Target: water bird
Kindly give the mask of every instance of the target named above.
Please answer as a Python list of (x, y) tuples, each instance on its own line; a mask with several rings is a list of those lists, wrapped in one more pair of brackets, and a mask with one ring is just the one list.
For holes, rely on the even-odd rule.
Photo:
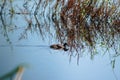
[(69, 49), (68, 48), (68, 44), (66, 43), (62, 44), (64, 45), (60, 44), (56, 44), (50, 45), (50, 47), (51, 49), (60, 50), (68, 51)]

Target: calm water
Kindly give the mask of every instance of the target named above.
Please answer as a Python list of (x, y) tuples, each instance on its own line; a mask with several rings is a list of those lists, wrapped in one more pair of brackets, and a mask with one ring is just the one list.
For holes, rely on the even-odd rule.
[[(90, 58), (89, 54), (81, 57), (79, 61), (79, 65), (77, 65), (76, 57), (75, 59), (73, 56), (71, 62), (69, 62), (69, 58), (68, 53), (66, 53), (62, 51), (55, 51), (50, 49), (49, 46), (51, 44), (56, 42), (53, 38), (48, 36), (48, 34), (46, 34), (46, 36), (43, 41), (42, 37), (35, 33), (28, 32), (28, 36), (30, 36), (26, 39), (19, 40), (17, 39), (21, 36), (19, 35), (23, 30), (25, 30), (20, 28), (13, 32), (11, 32), (8, 34), (11, 41), (13, 45), (41, 45), (41, 47), (31, 47), (33, 46), (27, 47), (14, 47), (16, 46), (10, 47), (0, 47), (0, 76), (2, 76), (14, 69), (16, 66), (21, 65), (26, 65), (25, 70), (22, 77), (22, 80), (116, 80), (115, 76), (116, 78), (117, 76), (118, 80), (120, 79), (120, 67), (119, 69), (120, 63), (120, 57), (116, 58), (116, 63), (114, 71), (113, 70), (110, 63), (109, 57), (107, 54), (105, 55), (104, 56), (99, 54), (95, 56), (95, 57), (92, 61)], [(23, 16), (19, 15), (14, 15), (14, 17), (12, 20), (12, 24), (9, 26), (14, 26), (16, 25), (23, 28), (28, 25), (27, 24)], [(17, 12), (17, 9), (19, 13), (18, 7), (23, 7), (23, 5), (21, 5), (25, 2), (19, 0), (15, 0), (13, 4)], [(0, 35), (0, 44), (3, 45), (9, 45), (5, 38), (1, 33)], [(45, 20), (48, 21), (49, 19), (47, 16), (49, 12), (47, 12), (48, 10), (46, 6), (45, 15), (46, 17), (41, 19), (41, 21)], [(10, 24), (11, 19), (10, 19), (8, 15), (8, 20), (6, 23), (6, 24)], [(29, 3), (30, 9), (34, 3), (30, 2), (32, 3)], [(49, 21), (47, 24), (50, 22), (50, 25), (54, 25)], [(51, 29), (54, 33), (54, 29), (52, 28)], [(55, 1), (51, 4), (54, 5)], [(1, 29), (0, 32), (2, 33)], [(19, 4), (19, 5), (16, 4), (20, 3)], [(31, 18), (28, 16), (27, 16), (27, 17)], [(42, 8), (41, 11), (42, 13)]]
[[(38, 44), (47, 46), (45, 47), (13, 47), (13, 49), (12, 49), (9, 47), (0, 47), (0, 65), (1, 63), (0, 70), (0, 75), (3, 75), (8, 72), (15, 68), (17, 66), (21, 64), (27, 65), (29, 67), (25, 67), (25, 71), (23, 75), (23, 80), (74, 80), (81, 80), (79, 79), (86, 80), (107, 80), (115, 80), (115, 76), (114, 76), (110, 63), (109, 58), (106, 54), (105, 56), (97, 55), (94, 60), (92, 60), (88, 57), (90, 56), (85, 56), (81, 57), (79, 63), (79, 67), (76, 62), (76, 58), (72, 58), (72, 60), (69, 64), (69, 56), (65, 53), (60, 51), (56, 51), (58, 52), (49, 49), (48, 46), (50, 44), (44, 41), (41, 41), (41, 39), (36, 37), (32, 37), (32, 38), (25, 40), (20, 41), (15, 44), (32, 44), (34, 45)], [(115, 70), (116, 76), (120, 79), (119, 75), (120, 73), (119, 67), (120, 63), (118, 61), (120, 60), (117, 60)], [(5, 44), (4, 40), (2, 39), (0, 42)], [(118, 59), (120, 59), (119, 57)]]

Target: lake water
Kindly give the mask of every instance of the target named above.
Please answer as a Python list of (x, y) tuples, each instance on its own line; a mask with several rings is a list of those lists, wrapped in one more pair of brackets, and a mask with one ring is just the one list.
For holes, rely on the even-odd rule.
[[(112, 70), (112, 67), (111, 67), (108, 55), (103, 55), (105, 56), (100, 55), (96, 55), (96, 56), (93, 61), (88, 57), (90, 56), (85, 56), (81, 57), (79, 61), (79, 65), (77, 65), (76, 60), (76, 58), (72, 58), (71, 62), (69, 62), (69, 56), (65, 53), (60, 51), (56, 51), (49, 49), (48, 45), (50, 44), (46, 42), (41, 40), (40, 38), (35, 37), (35, 34), (33, 38), (32, 36), (30, 39), (18, 41), (17, 44), (30, 44), (34, 45), (38, 44), (47, 46), (45, 47), (13, 47), (12, 49), (9, 47), (0, 47), (0, 75), (3, 75), (14, 69), (16, 66), (21, 65), (23, 64), (28, 66), (29, 67), (25, 67), (25, 71), (23, 74), (22, 80), (81, 80), (79, 79), (86, 80), (115, 80), (115, 77)], [(119, 67), (120, 63), (119, 60), (120, 58), (118, 58), (115, 68), (115, 73), (118, 79), (120, 79), (119, 75), (120, 73)], [(0, 40), (1, 45), (2, 44), (5, 43), (4, 38)]]
[[(22, 77), (22, 80), (116, 80), (116, 76), (118, 80), (120, 79), (120, 57), (117, 57), (116, 60), (115, 68), (113, 70), (110, 62), (110, 58), (108, 54), (105, 54), (104, 56), (100, 54), (96, 55), (93, 60), (91, 60), (89, 55), (85, 55), (79, 58), (79, 65), (77, 65), (77, 61), (76, 57), (72, 57), (71, 62), (69, 61), (70, 57), (69, 58), (68, 52), (60, 51), (55, 51), (49, 48), (49, 45), (58, 42), (47, 34), (46, 33), (46, 37), (43, 39), (38, 33), (34, 33), (28, 32), (27, 37), (28, 35), (27, 39), (24, 39), (18, 40), (20, 36), (20, 33), (25, 30), (23, 29), (18, 29), (15, 31), (7, 33), (12, 43), (12, 45), (40, 45), (40, 47), (31, 46), (27, 47), (21, 47), (9, 46), (9, 44), (6, 40), (6, 37), (5, 37), (1, 34), (0, 35), (0, 45), (6, 45), (6, 47), (0, 47), (0, 76), (2, 76), (8, 73), (15, 68), (20, 65), (21, 65), (25, 66), (25, 70)], [(14, 26), (16, 25), (21, 27), (23, 28), (28, 25), (27, 24), (25, 21), (24, 17), (20, 15), (14, 15), (14, 17), (12, 20), (13, 25), (12, 23), (10, 26)], [(13, 7), (17, 8), (18, 11), (19, 12), (18, 8), (23, 6), (24, 0), (17, 0), (13, 3), (15, 6)], [(6, 24), (10, 24), (11, 18), (10, 20), (8, 16), (8, 22), (7, 20)], [(30, 2), (29, 5), (33, 5), (34, 3)], [(48, 13), (46, 9), (45, 14), (46, 16)], [(51, 29), (54, 33), (54, 29), (52, 27)], [(0, 32), (2, 33), (2, 30), (0, 30)], [(47, 17), (44, 19), (48, 19)], [(16, 7), (16, 4), (17, 6), (19, 7)], [(17, 4), (19, 3), (19, 5), (18, 5)], [(1, 22), (0, 23), (2, 26)]]

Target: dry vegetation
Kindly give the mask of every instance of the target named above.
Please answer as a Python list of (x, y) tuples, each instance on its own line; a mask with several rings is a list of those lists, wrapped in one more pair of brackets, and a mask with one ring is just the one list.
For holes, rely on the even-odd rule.
[[(69, 0), (67, 5), (62, 4), (64, 5), (63, 6), (60, 13), (60, 20), (57, 20), (55, 17), (53, 20), (56, 26), (56, 31), (60, 31), (57, 33), (57, 37), (58, 39), (61, 43), (66, 42), (70, 45), (70, 51), (73, 52), (73, 50), (76, 50), (76, 55), (83, 54), (80, 52), (84, 49), (89, 50), (92, 57), (95, 53), (96, 54), (97, 47), (99, 44), (101, 48), (104, 45), (107, 51), (108, 51), (111, 49), (115, 50), (115, 54), (120, 54), (119, 52), (120, 50), (120, 13), (120, 2), (117, 4), (109, 0), (105, 1), (104, 0), (100, 2), (99, 0)], [(61, 3), (65, 3), (61, 1), (60, 1), (57, 2)], [(69, 55), (73, 55), (72, 53)], [(55, 14), (54, 16), (56, 16)]]

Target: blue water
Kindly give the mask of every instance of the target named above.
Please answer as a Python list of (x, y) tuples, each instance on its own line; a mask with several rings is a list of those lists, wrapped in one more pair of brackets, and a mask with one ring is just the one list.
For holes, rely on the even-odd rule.
[[(110, 63), (109, 56), (110, 55), (106, 54), (104, 56), (100, 54), (96, 55), (92, 61), (90, 58), (89, 53), (86, 53), (86, 55), (80, 57), (79, 64), (78, 66), (76, 57), (72, 57), (71, 62), (69, 60), (70, 58), (68, 54), (63, 51), (55, 51), (50, 49), (49, 46), (50, 44), (55, 43), (57, 42), (51, 37), (46, 36), (43, 41), (42, 36), (40, 36), (36, 33), (30, 34), (32, 33), (28, 33), (28, 36), (30, 36), (26, 39), (18, 40), (19, 35), (23, 30), (24, 29), (20, 29), (13, 32), (11, 32), (8, 34), (10, 39), (11, 40), (13, 45), (44, 45), (44, 47), (14, 47), (16, 46), (10, 47), (0, 47), (0, 76), (1, 76), (7, 73), (15, 68), (16, 66), (24, 64), (28, 67), (25, 67), (25, 72), (23, 73), (22, 80), (116, 80), (116, 76), (118, 80), (120, 79), (120, 57), (116, 58), (116, 63), (114, 71), (113, 70)], [(22, 27), (26, 26), (25, 20), (22, 18), (25, 18), (19, 15), (15, 15), (15, 19), (13, 19), (13, 23)], [(0, 33), (0, 44), (3, 45), (9, 45), (8, 42), (6, 42), (5, 38)], [(18, 0), (13, 3), (16, 4), (20, 2), (22, 4), (22, 1)], [(18, 5), (20, 7), (22, 7), (22, 5)], [(48, 14), (46, 10), (46, 15)], [(28, 5), (32, 4), (34, 3), (31, 3)]]
[[(11, 47), (0, 47), (0, 75), (3, 75), (8, 72), (15, 68), (17, 66), (21, 64), (24, 64), (28, 66), (29, 67), (25, 67), (25, 71), (22, 78), (24, 80), (115, 80), (115, 77), (112, 70), (112, 67), (111, 67), (108, 55), (103, 55), (105, 56), (100, 55), (96, 55), (96, 57), (92, 60), (91, 61), (89, 54), (87, 57), (87, 55), (80, 58), (79, 63), (79, 65), (77, 65), (76, 58), (72, 58), (71, 62), (69, 62), (69, 57), (67, 53), (60, 51), (56, 51), (52, 50), (48, 47), (44, 48), (40, 47), (13, 47), (11, 50)], [(44, 45), (42, 44), (48, 45), (50, 44), (46, 41), (43, 41), (35, 37), (31, 37), (33, 38), (26, 40), (22, 40), (16, 43), (19, 44), (29, 44), (34, 45), (39, 44)], [(119, 63), (120, 58), (118, 57), (115, 68), (115, 73), (118, 79), (120, 79), (119, 73), (120, 75), (120, 68), (119, 70), (120, 61)], [(5, 41), (4, 40), (3, 38), (0, 42), (0, 43)]]

